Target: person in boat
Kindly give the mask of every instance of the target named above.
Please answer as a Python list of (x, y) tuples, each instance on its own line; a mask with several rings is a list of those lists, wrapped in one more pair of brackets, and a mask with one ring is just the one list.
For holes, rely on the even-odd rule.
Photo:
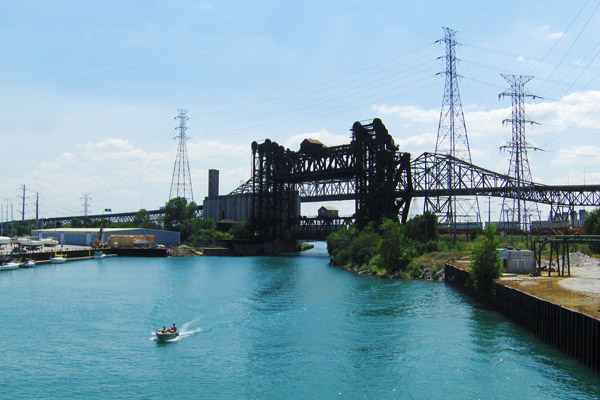
[(174, 322), (173, 325), (172, 330), (171, 328), (172, 333), (176, 333), (177, 332), (177, 328)]

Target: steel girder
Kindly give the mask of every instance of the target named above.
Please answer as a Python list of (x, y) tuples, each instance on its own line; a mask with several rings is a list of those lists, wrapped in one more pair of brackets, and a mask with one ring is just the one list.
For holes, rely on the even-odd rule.
[(369, 221), (389, 217), (396, 218), (399, 214), (404, 222), (407, 217), (412, 189), (411, 185), (410, 154), (398, 152), (398, 148), (380, 119), (375, 119), (373, 123), (364, 125), (358, 122), (352, 126), (352, 142), (348, 145), (305, 149), (297, 152), (287, 149), (267, 139), (263, 144), (252, 143), (253, 165), (252, 178), (233, 192), (237, 194), (250, 190), (253, 195), (254, 203), (253, 207), (255, 220), (262, 235), (268, 238), (281, 238), (284, 232), (292, 227), (291, 218), (300, 215), (294, 203), (296, 194), (303, 201), (355, 200), (355, 217), (360, 225), (366, 225)]
[[(423, 197), (427, 199), (451, 195), (464, 196), (482, 195), (518, 199), (550, 205), (554, 207), (563, 206), (571, 207), (576, 206), (600, 206), (600, 185), (545, 185), (533, 182), (520, 181), (510, 176), (493, 172), (447, 155), (428, 153), (424, 153), (412, 162), (414, 197)], [(454, 172), (453, 176), (459, 178), (451, 182), (445, 179), (449, 174), (450, 169)]]

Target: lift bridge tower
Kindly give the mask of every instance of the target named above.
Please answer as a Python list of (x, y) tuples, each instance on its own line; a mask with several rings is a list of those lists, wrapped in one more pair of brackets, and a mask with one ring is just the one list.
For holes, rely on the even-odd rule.
[(188, 139), (186, 136), (187, 127), (186, 126), (186, 121), (190, 119), (187, 116), (187, 110), (178, 109), (179, 115), (174, 119), (179, 119), (178, 134), (174, 139), (178, 139), (178, 148), (174, 166), (170, 191), (169, 200), (178, 197), (183, 197), (189, 202), (193, 201), (193, 195), (190, 170), (189, 166), (186, 143)]
[[(446, 51), (445, 60), (446, 70), (440, 74), (445, 75), (445, 88), (439, 122), (435, 153), (447, 155), (471, 163), (471, 155), (458, 84), (456, 49), (455, 31), (449, 28), (444, 28), (444, 39), (437, 41), (445, 43)], [(438, 217), (438, 223), (450, 232), (455, 231), (458, 223), (481, 224), (479, 204), (477, 197), (471, 198), (459, 197), (451, 194), (447, 197), (425, 197), (424, 209), (435, 213)], [(434, 174), (439, 187), (455, 188), (460, 186), (460, 178), (454, 168), (441, 168)]]

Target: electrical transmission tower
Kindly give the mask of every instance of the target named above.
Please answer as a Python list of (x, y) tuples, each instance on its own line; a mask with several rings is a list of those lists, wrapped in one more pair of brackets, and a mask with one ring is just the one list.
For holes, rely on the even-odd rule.
[[(440, 115), (435, 153), (445, 154), (462, 160), (471, 163), (471, 155), (458, 84), (456, 49), (455, 31), (449, 28), (444, 28), (444, 39), (437, 41), (445, 43), (446, 51), (445, 59), (446, 71), (439, 74), (445, 75), (445, 84), (444, 93)], [(446, 224), (449, 230), (455, 230), (458, 221), (481, 223), (479, 205), (477, 197), (473, 198), (462, 198), (452, 195), (446, 198), (437, 197), (433, 198), (426, 198), (424, 206), (426, 211), (431, 211), (437, 214), (440, 224)], [(454, 168), (442, 168), (436, 173), (441, 185), (450, 188), (454, 188), (458, 186), (460, 178)]]
[(193, 201), (193, 193), (192, 189), (191, 176), (187, 154), (187, 150), (186, 143), (188, 139), (186, 136), (187, 127), (186, 126), (186, 121), (190, 119), (187, 116), (187, 110), (178, 109), (179, 115), (174, 119), (179, 119), (179, 126), (175, 129), (179, 129), (179, 133), (176, 137), (178, 140), (178, 148), (174, 166), (170, 191), (169, 200), (176, 197), (182, 197), (190, 202)]
[(79, 199), (85, 200), (84, 201), (83, 205), (84, 215), (85, 216), (87, 216), (89, 211), (89, 200), (91, 200), (90, 194), (88, 193), (82, 193), (83, 197)]
[(524, 104), (525, 97), (537, 98), (525, 89), (525, 84), (534, 77), (528, 76), (509, 75), (501, 74), (504, 79), (511, 85), (509, 89), (500, 94), (499, 98), (510, 96), (512, 99), (512, 118), (503, 120), (503, 124), (510, 122), (512, 123), (512, 140), (508, 143), (499, 149), (506, 150), (510, 153), (509, 176), (515, 178), (517, 183), (517, 199), (512, 199), (512, 208), (507, 203), (511, 201), (506, 199), (502, 202), (501, 221), (506, 222), (517, 223), (520, 229), (527, 230), (527, 217), (533, 214), (537, 216), (537, 203), (530, 203), (530, 208), (522, 197), (523, 192), (527, 190), (527, 186), (532, 180), (529, 162), (528, 160), (527, 149), (541, 150), (532, 146), (527, 142), (525, 134), (525, 125), (528, 123), (532, 125), (536, 122), (526, 119)]

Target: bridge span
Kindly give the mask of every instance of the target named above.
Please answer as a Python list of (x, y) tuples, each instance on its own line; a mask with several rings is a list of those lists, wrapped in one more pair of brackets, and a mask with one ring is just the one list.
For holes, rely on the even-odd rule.
[[(299, 225), (323, 232), (348, 222), (347, 219), (335, 224), (330, 221), (320, 221), (323, 227), (317, 228), (318, 219), (298, 218), (299, 212), (298, 196), (301, 202), (321, 202), (351, 200), (355, 202), (355, 212), (352, 218), (360, 225), (387, 216), (399, 216), (402, 221), (406, 220), (412, 199), (422, 197), (426, 208), (440, 214), (445, 202), (453, 196), (491, 196), (550, 205), (553, 215), (557, 215), (563, 207), (600, 206), (600, 185), (548, 185), (515, 179), (507, 175), (494, 172), (448, 155), (425, 152), (413, 160), (410, 153), (400, 152), (381, 120), (376, 119), (371, 123), (364, 124), (357, 122), (353, 124), (351, 142), (345, 145), (329, 147), (314, 141), (301, 144), (300, 151), (293, 151), (267, 139), (262, 143), (252, 142), (253, 160), (251, 178), (227, 196), (251, 195), (253, 216), (263, 237), (280, 239), (284, 233), (300, 229)], [(49, 218), (42, 220), (43, 224), (68, 223), (76, 218), (90, 221), (133, 222), (137, 212)], [(155, 221), (164, 215), (164, 210), (149, 210), (148, 219)], [(199, 205), (198, 214), (202, 213), (204, 207)]]

